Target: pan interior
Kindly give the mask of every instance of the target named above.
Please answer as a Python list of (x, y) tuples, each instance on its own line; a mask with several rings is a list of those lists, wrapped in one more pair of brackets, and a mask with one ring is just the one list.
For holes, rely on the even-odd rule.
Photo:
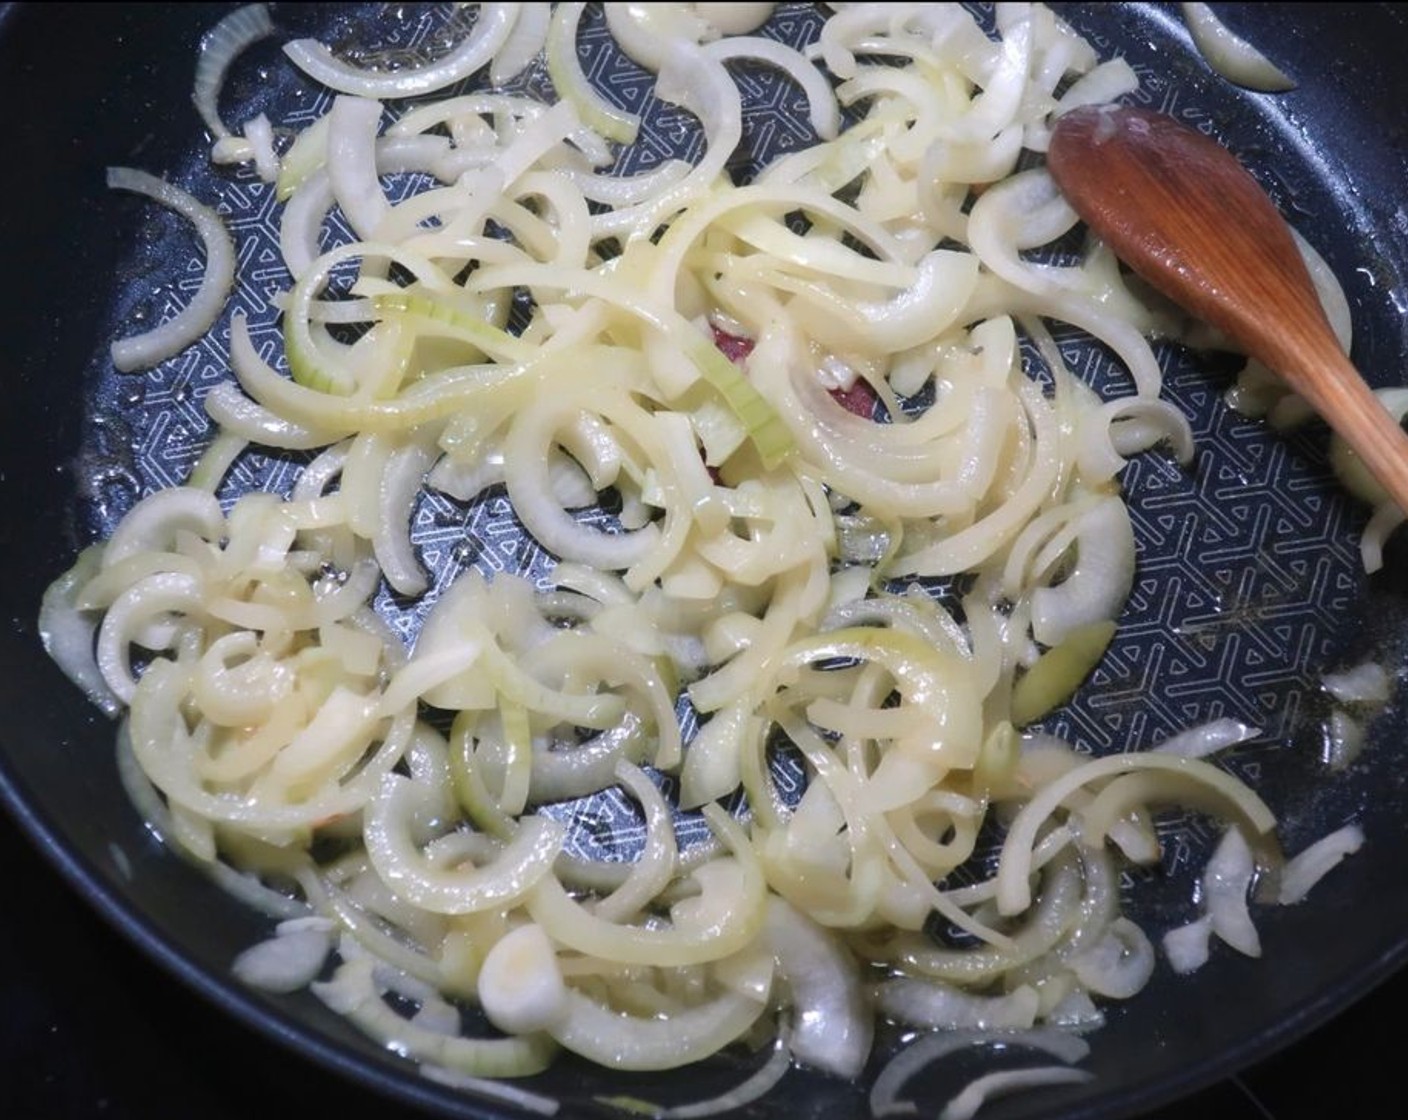
[[(101, 188), (104, 165), (139, 165), (230, 206), (242, 257), (268, 276), (236, 297), (259, 331), (275, 329), (269, 290), (280, 284), (276, 222), (266, 189), (210, 168), (188, 95), (196, 43), (223, 8), (90, 9), (61, 39), (66, 56), (89, 60), (18, 124), (6, 248), (25, 290), (1, 305), (10, 392), (0, 447), (0, 490), (7, 535), (2, 697), (9, 717), (0, 733), (0, 784), (13, 811), (73, 881), (132, 936), (223, 1006), (332, 1064), (404, 1098), (453, 1115), (478, 1115), (480, 1106), (426, 1083), (307, 996), (261, 997), (234, 986), (228, 961), (265, 933), (264, 924), (156, 844), (126, 803), (113, 773), (111, 725), (85, 705), (40, 652), (33, 622), (44, 585), (141, 494), (184, 477), (210, 430), (200, 399), (228, 374), (222, 347), (199, 345), (147, 375), (115, 376), (106, 355), (109, 341), (199, 282), (200, 260), (180, 222)], [(1403, 959), (1408, 903), (1396, 873), (1408, 843), (1404, 780), (1396, 761), (1405, 717), (1397, 704), (1376, 721), (1362, 759), (1343, 774), (1324, 769), (1322, 672), (1373, 658), (1402, 670), (1408, 592), (1401, 541), (1372, 581), (1360, 572), (1357, 540), (1367, 512), (1341, 495), (1326, 464), (1323, 429), (1280, 435), (1225, 408), (1229, 364), (1167, 347), (1166, 394), (1191, 416), (1200, 451), (1191, 471), (1153, 454), (1134, 461), (1123, 478), (1139, 542), (1140, 572), (1113, 651), (1088, 687), (1047, 726), (1101, 754), (1149, 742), (1201, 720), (1228, 715), (1264, 729), (1227, 761), (1278, 813), (1289, 852), (1354, 819), (1371, 842), (1299, 907), (1260, 913), (1265, 953), (1257, 963), (1219, 954), (1191, 981), (1160, 967), (1150, 988), (1091, 1039), (1093, 1084), (995, 1104), (992, 1117), (1120, 1115), (1203, 1083), (1312, 1026)], [(1141, 74), (1143, 102), (1213, 130), (1242, 157), (1341, 278), (1355, 315), (1357, 363), (1376, 384), (1401, 383), (1406, 222), (1390, 201), (1407, 171), (1403, 132), (1391, 122), (1396, 82), (1388, 45), (1408, 35), (1395, 12), (1370, 8), (1359, 21), (1336, 20), (1319, 7), (1298, 10), (1294, 26), (1249, 8), (1236, 26), (1301, 80), (1300, 89), (1279, 99), (1245, 93), (1210, 73), (1164, 8), (1056, 5), (1104, 54), (1123, 53)], [(550, 560), (521, 532), (501, 494), (467, 505), (427, 498), (418, 511), (414, 539), (424, 562), (443, 577), (464, 566), (542, 574)], [(1192, 917), (1191, 886), (1217, 832), (1191, 813), (1162, 819), (1163, 874), (1128, 881), (1131, 911), (1157, 931)], [(294, 126), (321, 114), (327, 101), (290, 77), (273, 43), (262, 43), (235, 70), (221, 107), (232, 121), (263, 111)], [(650, 1100), (697, 1099), (738, 1080), (736, 1061), (720, 1057), (683, 1090), (667, 1076), (612, 1077), (569, 1060), (534, 1081), (532, 1088), (576, 1102), (620, 1092)], [(0, 83), (15, 100), (53, 48), (52, 19), (37, 6), (0, 15)], [(759, 1115), (865, 1116), (862, 1091), (794, 1071)], [(744, 124), (758, 162), (804, 140), (794, 93), (765, 89)], [(282, 28), (332, 37), (388, 33), (386, 14), (274, 9)], [(1099, 387), (1119, 392), (1124, 375), (1104, 354), (1069, 332), (1058, 336), (1069, 363)], [(236, 466), (236, 488), (286, 489), (300, 463), (289, 456), (254, 454)], [(819, 17), (805, 5), (784, 5), (775, 28), (796, 43), (815, 35)], [(403, 47), (430, 36), (444, 13), (410, 6)], [(419, 618), (384, 595), (379, 609), (408, 634)], [(584, 854), (620, 844), (609, 831), (579, 832)], [(643, 78), (613, 87), (629, 107), (649, 91)], [(599, 20), (584, 30), (589, 49), (606, 49)], [(665, 127), (647, 104), (646, 131)]]

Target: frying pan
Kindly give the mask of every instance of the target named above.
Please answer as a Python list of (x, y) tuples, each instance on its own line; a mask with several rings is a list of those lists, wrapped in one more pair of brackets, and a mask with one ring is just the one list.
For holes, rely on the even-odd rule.
[[(265, 923), (159, 845), (129, 807), (115, 777), (111, 727), (43, 656), (34, 622), (44, 586), (144, 488), (178, 479), (193, 459), (204, 427), (198, 397), (221, 372), (219, 348), (202, 345), (147, 376), (115, 378), (106, 346), (192, 276), (192, 251), (178, 223), (102, 188), (104, 167), (122, 163), (164, 174), (207, 198), (247, 193), (249, 181), (210, 172), (189, 94), (196, 43), (226, 5), (47, 6), (0, 7), (0, 102), (8, 107), (4, 217), (0, 217), (7, 285), (0, 309), (5, 398), (0, 414), (0, 619), (0, 790), (10, 813), (66, 881), (140, 948), (214, 1006), (193, 1015), (230, 1015), (312, 1060), (406, 1105), (449, 1116), (481, 1118), (515, 1113), (428, 1082), (305, 994), (269, 997), (239, 987), (228, 970), (234, 956), (268, 933)], [(1221, 950), (1189, 979), (1160, 966), (1149, 987), (1090, 1038), (1092, 1082), (994, 1102), (985, 1117), (1128, 1117), (1195, 1090), (1299, 1038), (1392, 974), (1408, 955), (1408, 819), (1401, 754), (1408, 722), (1400, 694), (1374, 721), (1360, 761), (1335, 774), (1321, 760), (1322, 672), (1376, 657), (1401, 676), (1408, 625), (1408, 574), (1402, 541), (1390, 543), (1384, 570), (1369, 580), (1358, 569), (1357, 540), (1366, 512), (1339, 494), (1326, 465), (1323, 429), (1281, 435), (1229, 413), (1220, 401), (1230, 365), (1168, 348), (1168, 395), (1190, 413), (1201, 450), (1187, 472), (1154, 455), (1136, 461), (1123, 478), (1139, 536), (1140, 570), (1116, 646), (1081, 695), (1047, 725), (1101, 753), (1153, 740), (1198, 720), (1232, 714), (1264, 729), (1226, 762), (1281, 814), (1283, 841), (1291, 852), (1350, 820), (1360, 821), (1370, 841), (1298, 906), (1257, 911), (1265, 955), (1255, 962)], [(1343, 281), (1356, 320), (1354, 359), (1375, 384), (1403, 384), (1408, 282), (1408, 143), (1402, 118), (1405, 15), (1391, 6), (1226, 5), (1225, 18), (1298, 79), (1298, 89), (1275, 97), (1245, 93), (1210, 72), (1191, 48), (1173, 6), (1055, 5), (1106, 54), (1124, 53), (1141, 73), (1148, 102), (1211, 129), (1240, 154)], [(738, 1080), (747, 1060), (725, 1055), (690, 1075), (611, 1076), (566, 1059), (531, 1085), (565, 1101), (566, 1114), (613, 1114), (590, 1098), (620, 1093), (661, 1102), (710, 1096)], [(1132, 912), (1156, 931), (1191, 917), (1189, 890), (1215, 831), (1192, 815), (1161, 821), (1166, 867), (1129, 887)], [(864, 1090), (795, 1070), (752, 1115), (865, 1117)], [(280, 68), (275, 44), (262, 44), (240, 62), (221, 106), (240, 121), (270, 104), (259, 70)], [(347, 28), (342, 11), (273, 6), (281, 29)], [(475, 547), (454, 553), (457, 563), (481, 558), (495, 527), (465, 514), (460, 527)], [(1119, 372), (1095, 351), (1075, 365), (1098, 384), (1118, 390)], [(257, 222), (235, 230), (244, 263), (263, 268)], [(765, 155), (783, 131), (754, 116), (749, 133)], [(938, 1074), (921, 1088), (935, 1103), (955, 1087)], [(775, 113), (802, 116), (784, 97)]]

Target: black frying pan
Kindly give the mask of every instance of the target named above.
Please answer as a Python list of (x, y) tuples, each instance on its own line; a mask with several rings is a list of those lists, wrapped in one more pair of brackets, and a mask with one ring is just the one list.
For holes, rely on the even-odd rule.
[[(44, 586), (125, 502), (157, 465), (130, 449), (151, 446), (153, 425), (181, 423), (199, 389), (154, 375), (140, 393), (107, 371), (106, 347), (150, 289), (179, 281), (188, 262), (162, 253), (179, 228), (102, 189), (103, 167), (123, 162), (201, 183), (200, 126), (188, 102), (196, 41), (225, 6), (40, 6), (0, 8), (0, 102), (9, 108), (2, 236), (7, 294), (0, 304), (6, 395), (0, 422), (0, 534), (4, 541), (0, 640), (0, 789), (14, 817), (68, 881), (124, 933), (203, 996), (177, 1005), (194, 1030), (230, 1014), (324, 1065), (409, 1105), (467, 1117), (492, 1111), (427, 1082), (304, 995), (264, 999), (234, 984), (228, 962), (266, 932), (262, 922), (153, 843), (114, 780), (110, 728), (41, 654), (33, 622)], [(1408, 819), (1400, 776), (1405, 723), (1401, 699), (1377, 722), (1363, 759), (1347, 774), (1328, 778), (1318, 760), (1319, 670), (1378, 654), (1401, 666), (1408, 621), (1404, 546), (1391, 546), (1385, 571), (1370, 581), (1355, 573), (1354, 541), (1365, 512), (1339, 497), (1325, 467), (1323, 431), (1278, 437), (1220, 410), (1227, 365), (1170, 353), (1170, 394), (1192, 411), (1203, 450), (1191, 475), (1171, 477), (1163, 465), (1135, 463), (1125, 480), (1141, 531), (1143, 569), (1124, 629), (1132, 638), (1053, 726), (1107, 749), (1241, 703), (1263, 713), (1269, 736), (1232, 761), (1281, 814), (1291, 850), (1349, 819), (1360, 819), (1371, 842), (1298, 907), (1261, 914), (1265, 956), (1255, 963), (1221, 951), (1191, 980), (1160, 970), (1150, 988), (1093, 1037), (1092, 1084), (1011, 1099), (983, 1114), (998, 1117), (1133, 1115), (1207, 1084), (1302, 1036), (1394, 972), (1408, 952)], [(1243, 157), (1343, 279), (1356, 316), (1356, 361), (1378, 383), (1403, 383), (1408, 221), (1401, 61), (1408, 37), (1403, 15), (1387, 6), (1227, 6), (1227, 18), (1298, 78), (1298, 90), (1276, 98), (1244, 94), (1208, 72), (1191, 52), (1171, 7), (1058, 6), (1106, 52), (1121, 51), (1148, 74), (1153, 103), (1212, 126)], [(861, 1092), (794, 1072), (757, 1115), (864, 1116)], [(565, 1061), (535, 1086), (579, 1101), (601, 1091), (660, 1099), (680, 1090), (680, 1078), (611, 1079)], [(1172, 855), (1170, 888), (1142, 892), (1144, 916), (1170, 918), (1185, 901), (1189, 867)], [(236, 76), (224, 105), (262, 106), (253, 68), (277, 59), (268, 43)], [(689, 1078), (686, 1097), (705, 1096), (738, 1078), (738, 1066), (723, 1060)], [(1168, 822), (1171, 852), (1195, 853), (1211, 833), (1192, 818)], [(7, 920), (24, 922), (26, 895), (53, 907), (52, 886), (12, 888)], [(276, 21), (303, 29), (325, 16), (275, 5)], [(231, 1093), (248, 1093), (249, 1070), (230, 1068)], [(12, 1064), (1, 1081), (23, 1085), (27, 1070)], [(221, 1021), (215, 1037), (243, 1037)], [(1198, 605), (1221, 582), (1220, 602)]]

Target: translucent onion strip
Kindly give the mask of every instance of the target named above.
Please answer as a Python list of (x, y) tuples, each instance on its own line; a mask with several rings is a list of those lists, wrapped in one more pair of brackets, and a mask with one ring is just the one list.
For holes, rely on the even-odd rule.
[(196, 107), (211, 134), (217, 139), (229, 136), (230, 132), (219, 116), (217, 100), (228, 70), (235, 58), (252, 43), (273, 34), (274, 28), (265, 3), (254, 3), (237, 9), (226, 16), (202, 37), (195, 73), (193, 99)]
[(764, 1098), (783, 1078), (791, 1068), (793, 1056), (784, 1037), (776, 1042), (766, 1062), (746, 1080), (717, 1097), (689, 1104), (670, 1106), (661, 1113), (663, 1120), (696, 1120), (734, 1111)]
[(1039, 1028), (1026, 1031), (982, 1031), (967, 1029), (922, 1035), (892, 1059), (877, 1077), (869, 1097), (871, 1113), (876, 1118), (912, 1112), (914, 1104), (900, 1100), (899, 1092), (917, 1073), (951, 1054), (970, 1047), (996, 1045), (1026, 1048), (1050, 1055), (1068, 1063), (1080, 1061), (1089, 1054), (1090, 1045), (1074, 1035), (1050, 1029)]
[(431, 866), (413, 847), (410, 830), (411, 817), (417, 797), (413, 782), (392, 774), (385, 779), (381, 792), (373, 801), (364, 829), (368, 853), (384, 881), (409, 902), (437, 913), (463, 914), (509, 903), (525, 895), (548, 870), (561, 846), (561, 831), (555, 823), (541, 816), (522, 820), (512, 841), (493, 862), (481, 868), (473, 866), (444, 870)]
[(1005, 914), (1020, 913), (1030, 904), (1031, 894), (1027, 877), (1031, 854), (1039, 828), (1066, 796), (1092, 781), (1132, 771), (1164, 772), (1189, 778), (1204, 786), (1234, 814), (1246, 821), (1255, 836), (1265, 834), (1274, 827), (1275, 817), (1257, 795), (1225, 772), (1197, 759), (1155, 754), (1120, 754), (1085, 763), (1046, 785), (1022, 808), (1008, 830), (999, 867), (997, 900), (1000, 911)]
[(603, 137), (627, 145), (635, 139), (640, 124), (639, 117), (611, 105), (592, 85), (583, 71), (577, 55), (578, 27), (587, 4), (579, 2), (566, 2), (555, 5), (546, 37), (546, 57), (549, 73), (559, 94), (572, 105), (583, 122)]
[(1280, 92), (1295, 88), (1296, 83), (1277, 67), (1261, 52), (1228, 29), (1206, 3), (1183, 3), (1181, 9), (1194, 42), (1210, 66), (1228, 80), (1251, 89), (1266, 92)]
[(543, 1034), (512, 1038), (476, 1039), (443, 1035), (421, 1028), (401, 1016), (386, 1003), (373, 980), (373, 964), (371, 958), (361, 958), (342, 964), (329, 982), (313, 984), (312, 990), (321, 1000), (387, 1046), (431, 1065), (485, 1078), (524, 1077), (540, 1071), (548, 1065), (556, 1048)]
[(295, 40), (285, 44), (284, 53), (304, 72), (324, 85), (341, 93), (374, 99), (411, 97), (437, 91), (468, 77), (486, 65), (506, 42), (513, 27), (519, 5), (515, 3), (484, 3), (479, 5), (475, 24), (464, 41), (440, 59), (423, 65), (381, 72), (362, 69), (338, 59), (327, 45), (311, 38)]
[(693, 871), (704, 890), (698, 899), (691, 902), (692, 922), (667, 929), (617, 925), (589, 913), (570, 898), (551, 876), (539, 883), (528, 901), (529, 912), (559, 943), (604, 960), (668, 967), (709, 962), (743, 949), (756, 936), (765, 918), (766, 885), (755, 854), (738, 826), (716, 804), (705, 808), (705, 815), (735, 851), (735, 860), (716, 861)]
[(202, 243), (206, 259), (202, 280), (196, 293), (185, 307), (173, 317), (150, 331), (122, 339), (112, 345), (113, 364), (123, 372), (147, 369), (182, 351), (207, 333), (217, 320), (234, 283), (235, 259), (234, 245), (220, 215), (183, 190), (143, 171), (113, 166), (107, 173), (107, 183), (110, 188), (127, 190), (144, 195), (179, 213), (193, 224)]
[(543, 50), (546, 43), (551, 15), (550, 4), (526, 2), (517, 5), (518, 11), (511, 30), (500, 49), (494, 54), (489, 71), (489, 83), (497, 88), (522, 73)]
[(94, 637), (99, 623), (77, 611), (75, 600), (79, 591), (97, 571), (100, 549), (93, 547), (83, 552), (73, 567), (46, 589), (40, 608), (38, 631), (46, 652), (97, 707), (111, 718), (122, 712), (122, 704), (100, 672), (94, 653)]
[(1060, 1066), (1039, 1066), (1018, 1070), (1000, 1071), (984, 1075), (971, 1082), (940, 1111), (938, 1120), (970, 1120), (989, 1099), (1039, 1087), (1088, 1082), (1096, 1076), (1089, 1071)]
[(839, 111), (833, 89), (822, 74), (796, 51), (774, 40), (754, 36), (723, 38), (705, 47), (705, 53), (720, 61), (748, 60), (774, 66), (785, 73), (799, 85), (808, 99), (810, 121), (814, 131), (824, 140), (834, 139), (839, 132)]
[(608, 921), (620, 921), (637, 913), (661, 891), (673, 876), (678, 852), (669, 806), (654, 784), (639, 768), (623, 760), (617, 763), (615, 771), (617, 777), (643, 807), (646, 819), (646, 845), (624, 883), (594, 906), (594, 915)]
[(1277, 901), (1284, 905), (1299, 903), (1306, 896), (1314, 885), (1347, 856), (1358, 851), (1366, 840), (1361, 826), (1351, 824), (1336, 830), (1318, 840), (1287, 861), (1281, 872)]
[(574, 991), (568, 991), (568, 1012), (551, 1033), (562, 1047), (610, 1068), (626, 1070), (651, 1070), (672, 1069), (698, 1061), (720, 1050), (748, 1030), (764, 1012), (766, 1003), (735, 992), (725, 992), (710, 1001), (671, 1015), (642, 1017), (619, 1014)]
[(795, 1012), (795, 1025), (790, 1042), (793, 1055), (801, 1062), (850, 1080), (859, 1075), (870, 1053), (874, 1019), (861, 985), (859, 970), (848, 949), (833, 934), (816, 924), (782, 899), (774, 896), (769, 901), (765, 931), (777, 961), (780, 978), (787, 984)]

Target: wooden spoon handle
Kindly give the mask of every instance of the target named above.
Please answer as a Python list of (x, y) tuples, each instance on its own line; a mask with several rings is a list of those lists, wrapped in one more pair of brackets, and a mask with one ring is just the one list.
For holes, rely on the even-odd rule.
[(1323, 355), (1305, 355), (1302, 360), (1308, 370), (1314, 362), (1323, 364), (1323, 373), (1310, 372), (1308, 379), (1292, 383), (1331, 427), (1342, 435), (1400, 508), (1408, 512), (1408, 434), (1359, 375), (1357, 371), (1337, 347)]

